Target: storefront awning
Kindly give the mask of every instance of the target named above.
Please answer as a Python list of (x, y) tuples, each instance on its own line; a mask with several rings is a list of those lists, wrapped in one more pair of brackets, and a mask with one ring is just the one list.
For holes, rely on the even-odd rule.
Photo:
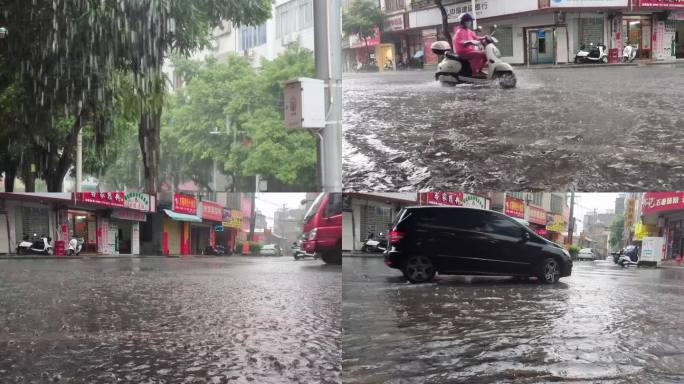
[(172, 219), (177, 221), (198, 222), (202, 222), (202, 219), (194, 215), (184, 214), (181, 213), (177, 213), (173, 211), (172, 210), (164, 209), (165, 214), (171, 218)]

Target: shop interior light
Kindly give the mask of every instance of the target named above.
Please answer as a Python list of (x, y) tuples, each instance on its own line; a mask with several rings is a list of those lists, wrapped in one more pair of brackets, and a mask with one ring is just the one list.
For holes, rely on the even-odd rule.
[(0, 39), (3, 39), (7, 37), (8, 33), (8, 29), (4, 27), (0, 27)]

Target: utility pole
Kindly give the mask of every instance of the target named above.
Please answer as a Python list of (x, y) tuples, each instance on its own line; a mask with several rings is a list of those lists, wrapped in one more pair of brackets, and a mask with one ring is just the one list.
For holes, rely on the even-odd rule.
[(472, 7), (473, 11), (472, 14), (474, 19), (473, 22), (473, 29), (477, 30), (477, 21), (476, 4), (476, 0), (472, 0)]
[(81, 192), (82, 190), (81, 183), (82, 185), (82, 175), (83, 163), (82, 152), (83, 148), (82, 135), (82, 128), (80, 128), (77, 136), (76, 161), (76, 179), (75, 192)]
[(254, 241), (255, 224), (256, 220), (255, 213), (256, 212), (255, 205), (256, 197), (256, 193), (255, 191), (252, 195), (251, 201), (250, 226), (250, 230), (248, 238), (249, 241)]
[(568, 235), (568, 243), (572, 246), (574, 227), (574, 203), (575, 195), (574, 191), (571, 191), (571, 195), (569, 211)]
[(316, 78), (321, 79), (326, 83), (325, 97), (326, 101), (326, 125), (320, 136), (319, 152), (320, 184), (324, 192), (341, 192), (342, 159), (341, 138), (342, 97), (341, 80), (342, 65), (341, 58), (341, 0), (330, 0), (326, 1), (316, 0), (312, 3), (314, 7), (314, 43)]

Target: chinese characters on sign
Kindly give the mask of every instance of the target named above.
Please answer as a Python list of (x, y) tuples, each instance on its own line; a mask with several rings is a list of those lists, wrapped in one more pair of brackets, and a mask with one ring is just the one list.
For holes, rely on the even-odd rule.
[(243, 224), (243, 215), (242, 211), (238, 210), (233, 210), (223, 209), (223, 226), (230, 228), (241, 229)]
[(505, 201), (505, 209), (504, 213), (509, 216), (512, 217), (524, 219), (525, 215), (525, 206), (523, 200), (506, 196)]
[(173, 206), (172, 210), (179, 213), (183, 213), (188, 214), (195, 215), (197, 211), (197, 206), (195, 197), (182, 194), (178, 193), (174, 193), (173, 200)]
[(645, 193), (642, 204), (642, 213), (646, 214), (661, 211), (684, 209), (684, 192), (658, 192), (654, 193)]
[(553, 214), (551, 219), (545, 228), (549, 231), (557, 232), (558, 233), (562, 233), (565, 229), (565, 223), (562, 215), (554, 214)]
[(462, 206), (464, 199), (463, 193), (459, 192), (427, 192), (427, 205), (441, 205)]
[(684, 9), (684, 0), (641, 0), (639, 4), (643, 7), (649, 7), (670, 8), (680, 8)]
[(124, 207), (141, 211), (150, 211), (150, 197), (148, 194), (137, 192), (127, 192), (124, 197)]
[(223, 206), (217, 203), (208, 201), (202, 201), (202, 218), (205, 219), (214, 221), (221, 222), (223, 218)]
[(535, 224), (542, 225), (546, 226), (547, 220), (546, 211), (542, 208), (530, 205), (528, 207), (528, 221)]
[(110, 206), (115, 207), (124, 207), (124, 192), (83, 192), (78, 195), (81, 201), (85, 202), (98, 204)]

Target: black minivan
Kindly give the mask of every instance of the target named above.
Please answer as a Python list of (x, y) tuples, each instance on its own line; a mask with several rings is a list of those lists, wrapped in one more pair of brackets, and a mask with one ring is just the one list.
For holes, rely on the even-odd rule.
[(498, 275), (528, 277), (533, 276), (546, 283), (556, 283), (561, 277), (570, 276), (573, 264), (568, 252), (561, 246), (543, 238), (524, 225), (499, 212), (472, 208), (435, 206), (405, 207), (398, 215), (388, 236), (389, 243), (385, 255), (385, 263), (390, 267), (402, 270), (405, 277), (412, 283), (420, 283), (432, 281), (436, 273), (445, 274), (476, 275)]

